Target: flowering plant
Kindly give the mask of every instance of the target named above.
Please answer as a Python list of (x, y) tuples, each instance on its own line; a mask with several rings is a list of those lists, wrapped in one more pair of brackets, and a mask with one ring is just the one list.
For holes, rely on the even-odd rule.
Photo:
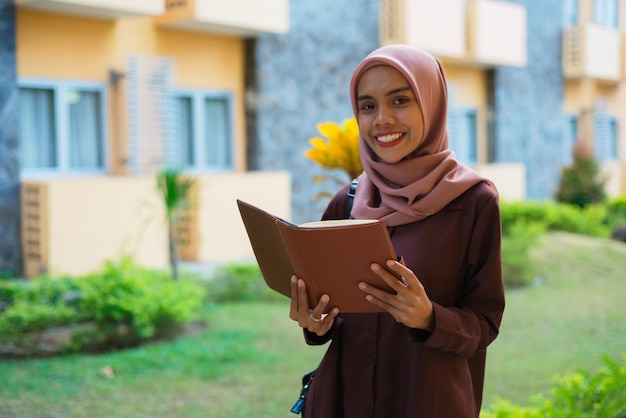
[[(359, 129), (355, 118), (343, 120), (342, 124), (331, 122), (325, 122), (317, 125), (317, 130), (325, 138), (319, 137), (313, 137), (308, 140), (312, 148), (304, 152), (303, 155), (326, 169), (339, 169), (347, 173), (350, 180), (356, 178), (363, 170), (360, 159), (359, 150)], [(328, 176), (315, 176), (314, 181), (319, 182), (327, 180)]]

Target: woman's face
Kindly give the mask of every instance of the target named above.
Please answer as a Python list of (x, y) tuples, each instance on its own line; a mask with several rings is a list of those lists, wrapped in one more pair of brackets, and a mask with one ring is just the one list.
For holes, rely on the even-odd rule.
[(361, 133), (368, 144), (380, 159), (390, 164), (398, 162), (416, 150), (423, 138), (424, 132), (423, 116), (412, 88), (402, 74), (394, 68), (389, 66), (379, 65), (366, 70), (361, 76), (357, 85), (358, 122)]

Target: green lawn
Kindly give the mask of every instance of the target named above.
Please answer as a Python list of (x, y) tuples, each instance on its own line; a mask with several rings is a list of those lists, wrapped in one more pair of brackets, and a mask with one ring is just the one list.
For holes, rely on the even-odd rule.
[[(0, 417), (191, 417), (290, 417), (289, 408), (298, 396), (300, 375), (317, 365), (325, 347), (307, 347), (302, 340), (301, 331), (288, 317), (288, 304), (279, 304), (233, 304), (208, 307), (204, 314), (208, 327), (200, 333), (176, 340), (103, 355), (76, 355), (53, 359), (0, 362)], [(507, 306), (500, 336), (489, 350), (485, 402), (486, 406), (499, 396), (524, 404), (534, 393), (548, 393), (556, 375), (576, 372), (579, 367), (592, 371), (603, 365), (601, 355), (606, 354), (618, 361), (626, 352), (626, 302), (626, 244), (559, 233), (551, 233), (544, 238), (533, 254), (536, 283), (532, 288), (507, 291)], [(101, 377), (100, 369), (110, 366), (116, 375), (112, 378)]]

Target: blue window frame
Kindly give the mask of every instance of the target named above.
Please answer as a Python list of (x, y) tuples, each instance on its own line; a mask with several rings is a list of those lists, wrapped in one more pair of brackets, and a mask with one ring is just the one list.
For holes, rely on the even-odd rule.
[(618, 0), (594, 0), (593, 7), (594, 23), (616, 29), (618, 28)]
[(477, 163), (477, 114), (476, 110), (471, 108), (454, 107), (449, 109), (448, 116), (448, 127), (450, 139), (450, 148), (454, 151), (459, 162), (470, 165)]
[(177, 140), (181, 151), (180, 156), (182, 164), (191, 169), (198, 170), (230, 170), (234, 168), (233, 155), (233, 127), (232, 94), (225, 92), (216, 92), (200, 90), (178, 90), (175, 94), (177, 105)]
[(573, 163), (573, 156), (574, 146), (578, 138), (578, 120), (577, 116), (573, 115), (565, 115), (564, 120), (563, 138), (562, 161), (564, 165), (569, 165)]
[(563, 23), (564, 27), (568, 27), (576, 25), (578, 22), (578, 12), (579, 4), (578, 0), (563, 0)]
[(106, 147), (106, 90), (103, 84), (68, 80), (44, 79), (23, 79), (19, 81), (21, 166), (23, 173), (71, 173), (104, 172), (107, 160)]
[(617, 118), (602, 112), (596, 112), (594, 126), (594, 152), (596, 159), (600, 162), (606, 162), (618, 160), (617, 150), (618, 130)]

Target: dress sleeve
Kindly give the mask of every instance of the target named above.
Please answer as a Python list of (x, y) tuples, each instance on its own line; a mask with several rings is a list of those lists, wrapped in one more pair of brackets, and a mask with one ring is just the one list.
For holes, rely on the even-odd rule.
[(433, 332), (429, 335), (409, 333), (413, 340), (427, 347), (466, 356), (471, 356), (484, 349), (497, 337), (505, 305), (501, 260), (501, 230), (500, 215), (497, 195), (493, 194), (482, 204), (478, 203), (470, 238), (471, 244), (468, 253), (468, 262), (461, 294), (455, 307), (446, 307), (433, 302), (435, 325)]

